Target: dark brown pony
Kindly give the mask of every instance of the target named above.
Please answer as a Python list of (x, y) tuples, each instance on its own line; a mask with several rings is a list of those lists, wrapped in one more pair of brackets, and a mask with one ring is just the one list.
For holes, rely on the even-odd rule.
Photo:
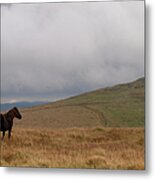
[(21, 119), (22, 117), (17, 108), (15, 107), (13, 108), (6, 113), (4, 114), (0, 114), (0, 131), (4, 132), (3, 133), (2, 139), (4, 139), (5, 133), (7, 130), (8, 132), (8, 136), (9, 140), (11, 136), (11, 132), (13, 125), (13, 119), (16, 118)]

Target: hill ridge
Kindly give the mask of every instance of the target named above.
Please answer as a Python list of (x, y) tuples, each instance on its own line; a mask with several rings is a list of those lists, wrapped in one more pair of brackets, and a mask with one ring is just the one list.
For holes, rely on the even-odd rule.
[(18, 126), (35, 127), (33, 126), (40, 127), (57, 128), (80, 127), (92, 127), (96, 126), (113, 127), (144, 127), (144, 77), (137, 80), (129, 83), (116, 85), (112, 87), (104, 88), (98, 90), (85, 93), (84, 94), (61, 100), (43, 105), (36, 106), (31, 108), (25, 108), (21, 110), (24, 116), (24, 119), (22, 123), (18, 123)]

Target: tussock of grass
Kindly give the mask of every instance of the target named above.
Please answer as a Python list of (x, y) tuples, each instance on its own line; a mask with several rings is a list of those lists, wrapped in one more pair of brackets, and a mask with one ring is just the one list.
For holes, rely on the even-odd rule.
[(66, 168), (92, 168), (115, 169), (144, 169), (144, 128), (101, 128), (97, 127), (95, 128), (72, 128), (55, 130), (43, 129), (25, 129), (15, 128), (13, 132), (13, 136), (10, 143), (8, 141), (6, 136), (5, 140), (1, 144), (1, 151), (2, 155), (1, 164), (3, 166), (13, 166), (36, 167), (43, 167)]

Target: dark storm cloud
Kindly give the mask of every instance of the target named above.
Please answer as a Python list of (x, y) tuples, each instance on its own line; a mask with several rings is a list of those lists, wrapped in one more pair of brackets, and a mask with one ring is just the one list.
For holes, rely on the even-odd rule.
[(53, 100), (107, 86), (136, 79), (144, 75), (144, 14), (143, 10), (144, 2), (114, 2), (104, 2), (100, 3), (72, 3), (24, 4), (15, 4), (11, 6), (2, 5), (2, 35), (1, 46), (2, 56), (1, 63), (2, 67), (1, 71), (2, 101), (19, 100), (39, 100), (44, 99)]

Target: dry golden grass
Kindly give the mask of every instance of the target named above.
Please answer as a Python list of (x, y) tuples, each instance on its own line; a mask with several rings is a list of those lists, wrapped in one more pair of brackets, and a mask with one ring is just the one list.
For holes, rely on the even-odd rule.
[(66, 168), (92, 168), (115, 169), (144, 169), (144, 128), (103, 128), (99, 127), (93, 128), (73, 128), (52, 130), (48, 129), (40, 130), (42, 129), (31, 129), (17, 128), (17, 127), (13, 129), (12, 138), (9, 144), (6, 136), (5, 139), (1, 144), (1, 166), (13, 166), (36, 167), (43, 167)]
[(100, 126), (100, 119), (98, 116), (98, 114), (88, 109), (84, 108), (81, 106), (65, 106), (61, 104), (63, 103), (55, 103), (53, 104), (49, 104), (25, 109), (21, 109), (21, 113), (23, 117), (21, 121), (15, 120), (15, 125), (19, 127), (30, 128), (57, 128), (63, 128), (82, 127), (89, 127)]

